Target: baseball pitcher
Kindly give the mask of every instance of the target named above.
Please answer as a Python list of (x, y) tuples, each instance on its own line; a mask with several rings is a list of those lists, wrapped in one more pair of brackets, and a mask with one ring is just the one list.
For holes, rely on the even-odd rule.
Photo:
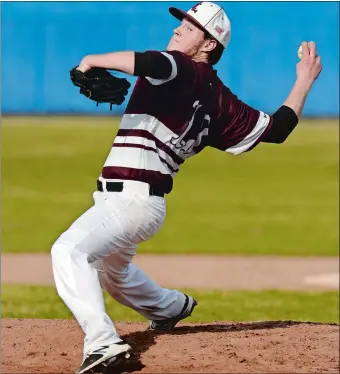
[(190, 315), (197, 303), (193, 298), (178, 291), (160, 287), (132, 262), (138, 244), (151, 238), (162, 226), (165, 216), (165, 196), (172, 191), (174, 178), (185, 161), (209, 146), (234, 155), (250, 151), (262, 142), (282, 144), (297, 125), (307, 96), (322, 67), (314, 42), (302, 42), (302, 59), (296, 66), (297, 78), (288, 98), (276, 112), (269, 115), (242, 102), (219, 78), (213, 66), (219, 61), (231, 38), (231, 24), (223, 8), (211, 2), (201, 2), (187, 12), (171, 7), (169, 12), (181, 22), (175, 30), (166, 50), (138, 52), (126, 51), (97, 55), (89, 55), (82, 59), (79, 65), (71, 70), (71, 79), (83, 95), (96, 102), (119, 106), (124, 100), (130, 86), (127, 80), (110, 74), (106, 69), (118, 71), (138, 77), (119, 129), (97, 181), (97, 190), (93, 193), (94, 205), (79, 218), (57, 239), (51, 250), (54, 277), (58, 293), (77, 320), (85, 334), (83, 360), (78, 373), (100, 372), (106, 367), (120, 364), (132, 354), (132, 348), (121, 339), (113, 323), (105, 311), (102, 288), (120, 303), (133, 309), (150, 321), (150, 329), (171, 331), (177, 323)]

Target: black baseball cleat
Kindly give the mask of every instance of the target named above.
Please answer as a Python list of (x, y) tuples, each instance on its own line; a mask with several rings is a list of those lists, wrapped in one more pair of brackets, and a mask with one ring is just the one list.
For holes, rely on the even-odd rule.
[(81, 366), (75, 374), (81, 374), (86, 373), (92, 374), (103, 373), (109, 367), (114, 367), (123, 363), (132, 355), (132, 348), (127, 344), (123, 342), (119, 342), (121, 343), (116, 343), (109, 346), (104, 346), (99, 348), (92, 351), (85, 357)]
[(151, 330), (160, 331), (170, 331), (175, 327), (178, 322), (190, 316), (194, 309), (196, 305), (198, 305), (197, 301), (190, 296), (185, 295), (186, 298), (184, 306), (181, 312), (176, 316), (171, 318), (160, 320), (154, 320), (150, 321), (150, 328)]

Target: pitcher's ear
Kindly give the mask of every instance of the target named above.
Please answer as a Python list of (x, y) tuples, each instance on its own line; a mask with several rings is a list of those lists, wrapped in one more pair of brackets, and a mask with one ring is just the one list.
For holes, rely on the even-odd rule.
[(203, 51), (207, 52), (211, 52), (213, 50), (217, 47), (217, 42), (216, 40), (207, 38), (204, 43), (203, 47)]

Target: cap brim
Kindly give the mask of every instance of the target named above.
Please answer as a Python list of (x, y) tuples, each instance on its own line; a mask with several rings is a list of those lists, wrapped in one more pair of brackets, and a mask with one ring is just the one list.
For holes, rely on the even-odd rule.
[(183, 11), (179, 9), (174, 7), (170, 7), (169, 10), (170, 14), (172, 15), (179, 20), (182, 20), (186, 15), (187, 14)]
[(202, 25), (195, 19), (187, 13), (179, 9), (174, 7), (170, 7), (169, 10), (170, 14), (174, 16), (176, 18), (181, 21), (184, 19), (182, 18), (187, 18), (189, 21), (196, 25), (204, 31), (204, 26)]

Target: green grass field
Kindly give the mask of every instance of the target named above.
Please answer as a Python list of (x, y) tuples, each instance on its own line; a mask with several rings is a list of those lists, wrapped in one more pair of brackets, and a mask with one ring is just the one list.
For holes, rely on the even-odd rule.
[[(230, 321), (253, 321), (276, 320), (289, 320), (334, 323), (339, 323), (339, 292), (299, 292), (277, 291), (264, 291), (256, 292), (240, 291), (226, 292), (222, 291), (204, 292), (189, 290), (181, 290), (191, 294), (199, 301), (199, 305), (188, 321), (195, 322)], [(12, 285), (1, 285), (2, 299), (2, 317), (29, 318), (73, 318), (70, 313), (57, 294), (54, 287), (42, 286)], [(117, 303), (105, 293), (105, 299), (108, 313), (114, 321), (144, 321), (146, 320), (134, 311)]]
[[(141, 245), (138, 252), (169, 253), (272, 254), (289, 255), (338, 255), (339, 198), (338, 193), (338, 127), (335, 121), (302, 123), (283, 145), (263, 144), (251, 152), (240, 156), (233, 156), (210, 148), (185, 163), (175, 180), (173, 192), (167, 197), (167, 218), (160, 232), (151, 240)], [(92, 193), (116, 132), (118, 120), (113, 118), (63, 118), (59, 117), (43, 118), (3, 118), (2, 131), (2, 248), (4, 252), (48, 252), (55, 239), (80, 215), (92, 204)]]

